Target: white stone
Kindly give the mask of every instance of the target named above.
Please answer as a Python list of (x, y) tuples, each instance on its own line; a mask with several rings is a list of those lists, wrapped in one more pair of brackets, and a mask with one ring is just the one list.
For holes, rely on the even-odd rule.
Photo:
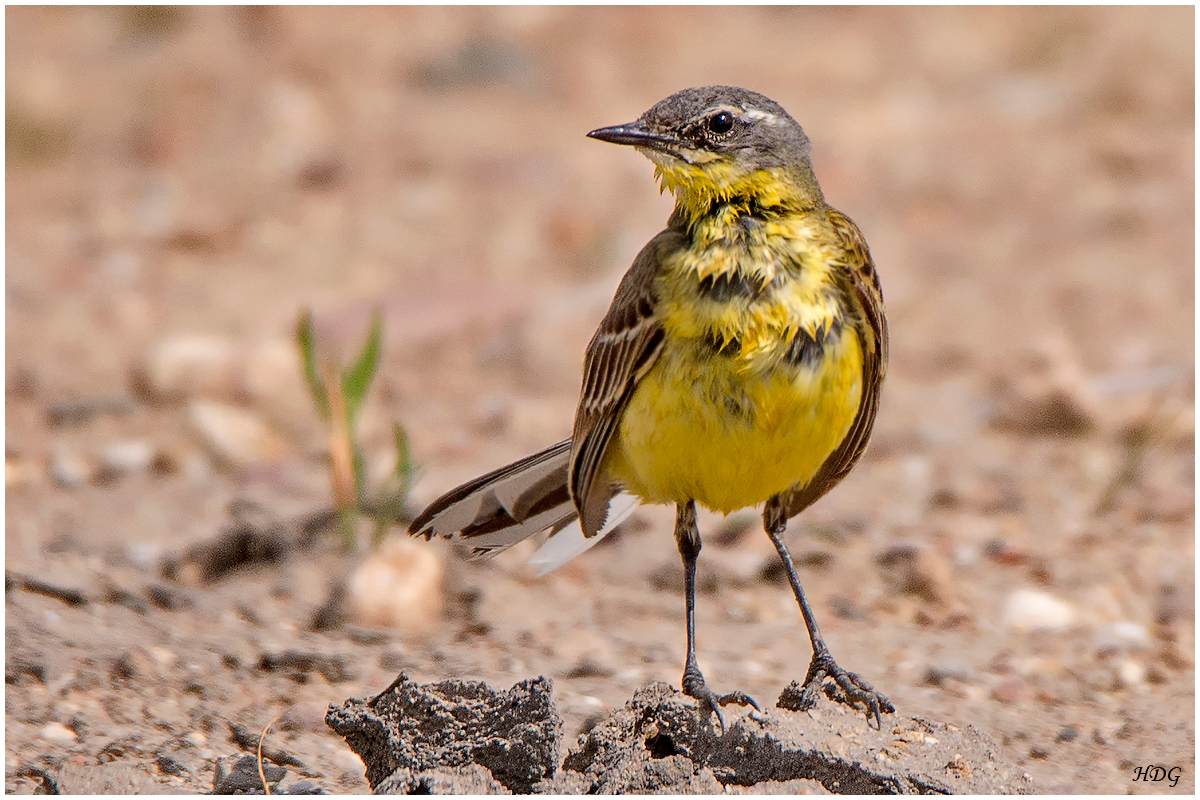
[(62, 447), (56, 447), (54, 452), (50, 459), (49, 468), (52, 478), (58, 485), (69, 488), (75, 488), (87, 483), (92, 473), (91, 467), (79, 454)]
[(1031, 589), (1021, 589), (1012, 593), (1006, 601), (1003, 616), (1004, 626), (1013, 630), (1039, 630), (1060, 631), (1068, 629), (1074, 622), (1076, 616), (1074, 608), (1066, 602), (1047, 593)]
[(389, 627), (412, 632), (434, 630), (441, 621), (444, 604), (443, 578), (444, 566), (441, 551), (426, 543), (405, 538), (394, 537), (387, 540), (361, 564), (351, 577), (348, 586), (349, 603), (353, 614), (362, 623)]
[(256, 415), (250, 411), (227, 404), (201, 400), (196, 400), (188, 405), (189, 418), (194, 428), (210, 451), (223, 463), (236, 466), (257, 462), (278, 460), (283, 455), (284, 445), (282, 438), (272, 430)]
[(180, 400), (197, 396), (230, 397), (235, 389), (235, 371), (236, 349), (231, 341), (219, 337), (200, 335), (177, 335), (165, 339), (157, 344), (141, 371), (146, 389), (158, 400)]
[(1141, 663), (1131, 659), (1126, 659), (1119, 664), (1117, 674), (1117, 680), (1119, 688), (1131, 688), (1139, 685), (1145, 680), (1146, 669)]
[(145, 440), (112, 442), (101, 451), (100, 459), (103, 465), (114, 472), (120, 474), (141, 472), (148, 468), (155, 456), (155, 450), (152, 444)]
[(1150, 642), (1150, 634), (1145, 626), (1127, 621), (1118, 621), (1099, 627), (1096, 636), (1097, 644), (1100, 649), (1115, 648), (1143, 648), (1148, 646)]
[(40, 736), (48, 741), (63, 744), (67, 744), (74, 743), (77, 739), (76, 733), (59, 722), (49, 722), (40, 729)]

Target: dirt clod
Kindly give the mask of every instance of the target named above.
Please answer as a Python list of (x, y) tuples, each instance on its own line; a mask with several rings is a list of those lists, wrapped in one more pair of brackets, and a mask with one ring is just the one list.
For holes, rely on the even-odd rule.
[(319, 673), (330, 683), (344, 682), (352, 678), (353, 673), (346, 659), (340, 656), (291, 650), (278, 653), (262, 653), (258, 663), (258, 669), (269, 672), (282, 672), (297, 683), (307, 682), (310, 673)]
[(330, 710), (326, 720), (365, 761), (369, 783), (378, 794), (508, 793), (565, 794), (716, 794), (731, 788), (768, 791), (798, 781), (814, 781), (834, 793), (1028, 793), (1030, 788), (988, 737), (970, 726), (963, 728), (910, 717), (888, 717), (881, 732), (869, 729), (857, 715), (809, 714), (782, 711), (740, 716), (722, 736), (701, 721), (694, 702), (666, 684), (656, 682), (636, 692), (630, 702), (595, 725), (557, 768), (557, 740), (563, 726), (551, 701), (546, 678), (522, 681), (507, 692), (492, 690), (482, 682), (456, 681), (419, 685), (403, 676), (374, 702), (354, 699)]
[(268, 785), (276, 785), (286, 776), (287, 770), (264, 761), (262, 765), (262, 773), (260, 777), (258, 759), (252, 755), (244, 755), (236, 761), (229, 772), (225, 773), (220, 762), (215, 769), (212, 794), (265, 794), (263, 783), (264, 777)]
[(483, 766), (495, 780), (514, 793), (530, 793), (535, 785), (552, 777), (558, 764), (562, 722), (553, 709), (550, 681), (543, 677), (522, 681), (507, 691), (494, 691), (483, 682), (459, 680), (420, 685), (402, 674), (389, 690), (371, 700), (350, 699), (340, 707), (331, 706), (325, 720), (365, 762), (367, 782), (375, 789), (398, 769), (414, 773), (393, 784), (398, 789), (408, 786), (442, 786), (440, 774), (424, 775), (425, 771), (466, 768), (467, 793), (483, 790), (479, 773), (471, 765)]

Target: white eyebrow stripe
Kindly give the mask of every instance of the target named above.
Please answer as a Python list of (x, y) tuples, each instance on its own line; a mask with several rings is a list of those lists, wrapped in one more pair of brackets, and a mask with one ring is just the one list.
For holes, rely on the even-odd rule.
[(776, 115), (756, 109), (751, 108), (744, 110), (741, 116), (743, 120), (760, 120), (770, 124), (775, 124), (778, 119)]

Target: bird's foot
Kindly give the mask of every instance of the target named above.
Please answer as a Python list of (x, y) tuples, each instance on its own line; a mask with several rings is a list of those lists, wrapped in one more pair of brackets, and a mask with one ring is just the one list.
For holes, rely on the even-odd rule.
[[(803, 684), (794, 681), (782, 691), (776, 706), (788, 710), (803, 711), (815, 707), (819, 693), (824, 692), (830, 700), (866, 711), (869, 722), (873, 717), (876, 730), (881, 727), (881, 713), (895, 713), (895, 708), (885, 696), (856, 674), (847, 671), (838, 666), (828, 651), (815, 653)], [(826, 678), (831, 679), (831, 683), (826, 683)]]
[(743, 706), (750, 706), (761, 713), (761, 709), (753, 698), (741, 691), (735, 691), (724, 694), (718, 694), (708, 688), (700, 671), (688, 669), (683, 676), (682, 685), (682, 690), (684, 694), (697, 700), (702, 713), (710, 712), (716, 715), (721, 727), (722, 735), (725, 730), (724, 720), (720, 708), (731, 703)]

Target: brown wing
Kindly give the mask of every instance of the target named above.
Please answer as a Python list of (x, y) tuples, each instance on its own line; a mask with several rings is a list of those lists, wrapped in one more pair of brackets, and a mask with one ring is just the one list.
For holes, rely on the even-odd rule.
[(656, 298), (655, 281), (663, 255), (683, 245), (683, 234), (669, 228), (659, 234), (641, 251), (619, 286), (613, 301), (587, 349), (580, 400), (576, 414), (569, 477), (571, 496), (579, 512), (584, 535), (591, 538), (603, 526), (614, 491), (611, 478), (603, 472), (604, 457), (628, 400), (638, 381), (652, 365), (660, 352), (663, 340), (663, 329), (655, 314)]
[(844, 258), (838, 265), (853, 302), (853, 312), (864, 324), (856, 325), (862, 339), (863, 357), (863, 390), (859, 409), (845, 438), (807, 485), (794, 487), (779, 497), (789, 518), (801, 512), (840, 482), (858, 462), (866, 447), (875, 421), (880, 389), (886, 370), (888, 354), (888, 331), (879, 281), (867, 244), (854, 222), (840, 212), (829, 208), (827, 214), (844, 252)]

